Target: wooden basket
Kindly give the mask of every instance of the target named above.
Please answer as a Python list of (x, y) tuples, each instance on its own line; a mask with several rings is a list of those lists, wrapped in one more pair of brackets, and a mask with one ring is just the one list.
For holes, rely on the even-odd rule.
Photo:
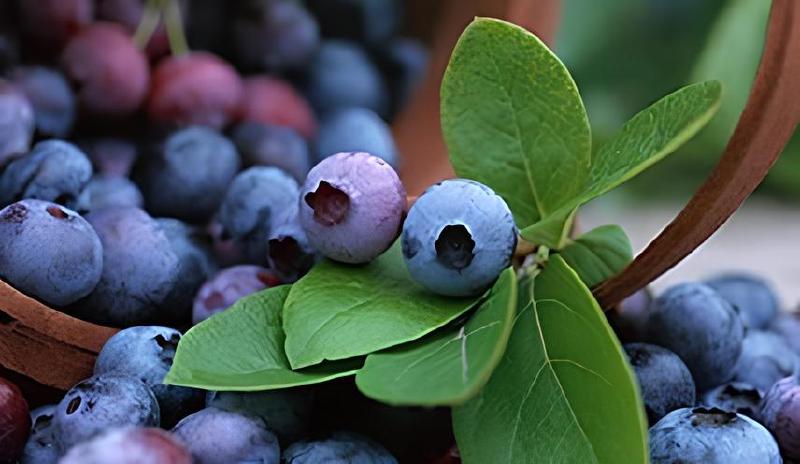
[[(747, 106), (719, 163), (705, 183), (673, 221), (622, 273), (599, 286), (594, 292), (603, 307), (609, 309), (678, 263), (718, 229), (762, 180), (787, 143), (800, 119), (800, 85), (793, 81), (800, 73), (800, 4), (795, 0), (775, 0), (770, 18), (766, 47)], [(546, 41), (552, 40), (560, 3), (556, 0), (445, 0), (441, 2), (410, 1), (411, 11), (423, 11), (422, 16), (438, 18), (431, 43), (433, 52), (430, 70), (405, 112), (398, 117), (394, 129), (404, 162), (403, 180), (410, 194), (418, 194), (426, 185), (452, 176), (439, 126), (439, 88), (442, 75), (456, 40), (465, 26), (476, 15), (504, 18), (535, 32)], [(0, 365), (38, 384), (65, 390), (91, 374), (95, 357), (104, 343), (116, 330), (75, 319), (21, 294), (0, 281)]]

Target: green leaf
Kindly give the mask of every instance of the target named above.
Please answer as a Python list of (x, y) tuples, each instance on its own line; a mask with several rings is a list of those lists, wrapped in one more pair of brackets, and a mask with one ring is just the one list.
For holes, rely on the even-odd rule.
[(582, 193), (574, 198), (572, 202), (562, 207), (538, 223), (522, 229), (520, 234), (527, 240), (560, 250), (567, 241), (542, 241), (554, 237), (564, 237), (571, 224), (571, 213), (581, 205), (605, 193), (630, 179), (676, 150), (702, 128), (713, 116), (719, 105), (722, 87), (715, 80), (687, 86), (664, 97), (626, 122), (618, 133), (593, 156), (590, 174)]
[(504, 358), (479, 396), (453, 409), (454, 430), (463, 461), (467, 464), (492, 462), (515, 463), (544, 462), (589, 463), (644, 463), (648, 461), (647, 423), (633, 374), (619, 344), (591, 293), (559, 255), (552, 255), (544, 269), (534, 280), (521, 283), (520, 298), (529, 301), (517, 315)]
[(313, 365), (326, 360), (344, 359), (367, 354), (417, 339), (452, 321), (474, 305), (477, 298), (454, 298), (435, 295), (411, 279), (405, 265), (398, 240), (388, 251), (367, 265), (353, 266), (327, 260), (317, 265), (303, 278), (293, 285), (284, 305), (284, 329), (286, 333), (285, 351), (292, 367), (296, 369)]
[(292, 371), (283, 350), (284, 337), (281, 321), (281, 311), (284, 301), (289, 293), (290, 286), (279, 286), (243, 298), (231, 307), (190, 329), (181, 339), (171, 368), (164, 383), (213, 390), (257, 391), (318, 383), (355, 373), (362, 363), (360, 358), (324, 364), (297, 371)]
[(394, 405), (413, 405), (428, 406), (460, 404), (474, 396), (487, 381), (502, 357), (509, 336), (517, 302), (517, 282), (514, 270), (510, 268), (503, 272), (493, 287), (488, 298), (464, 326), (440, 331), (418, 341), (368, 356), (363, 368), (356, 374), (356, 385), (366, 396)]
[(495, 190), (508, 204), (519, 227), (526, 227), (539, 221), (574, 199), (581, 192), (590, 164), (591, 134), (586, 113), (574, 81), (562, 63), (536, 36), (517, 26), (500, 20), (479, 18), (472, 22), (463, 33), (452, 54), (441, 88), (441, 111), (442, 127), (453, 167), (459, 176), (480, 181)]
[(633, 255), (630, 241), (622, 228), (616, 225), (607, 225), (598, 227), (574, 240), (559, 253), (568, 265), (576, 272), (587, 287), (591, 288), (617, 274), (632, 261)]
[(771, 2), (763, 0), (728, 0), (714, 24), (703, 50), (692, 73), (692, 80), (700, 80), (713, 79), (721, 81), (725, 90), (725, 97), (717, 116), (708, 126), (701, 138), (707, 145), (707, 150), (715, 156), (725, 147), (746, 104), (764, 46), (767, 25)]

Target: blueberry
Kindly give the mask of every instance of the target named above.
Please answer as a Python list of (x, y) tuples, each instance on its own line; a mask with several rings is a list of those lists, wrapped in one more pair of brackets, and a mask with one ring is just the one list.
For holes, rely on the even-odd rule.
[(332, 462), (346, 464), (394, 464), (398, 461), (384, 448), (379, 444), (363, 436), (350, 432), (336, 432), (328, 439), (316, 441), (304, 441), (295, 443), (285, 450), (283, 457), (283, 461), (288, 464), (309, 464), (325, 462)]
[(192, 322), (196, 324), (219, 312), (223, 311), (232, 305), (241, 298), (274, 285), (278, 283), (269, 270), (258, 266), (248, 265), (242, 265), (224, 269), (214, 276), (200, 288), (194, 301), (193, 309)]
[(90, 180), (92, 175), (92, 166), (87, 156), (73, 144), (58, 140), (47, 140), (36, 144), (31, 152), (11, 162), (0, 175), (0, 205), (7, 205), (15, 201), (29, 198), (55, 202), (73, 208), (80, 193)]
[(23, 200), (0, 210), (0, 277), (19, 290), (55, 306), (66, 306), (88, 295), (99, 283), (103, 267), (103, 248), (97, 234), (89, 224), (75, 212), (55, 204), (37, 200)]
[(649, 421), (651, 425), (655, 423), (668, 413), (678, 408), (693, 406), (695, 402), (695, 384), (687, 367), (676, 354), (659, 346), (643, 343), (632, 343), (624, 345), (630, 364), (634, 369), (641, 392)]
[(225, 411), (215, 408), (206, 408), (183, 419), (173, 430), (174, 434), (183, 441), (192, 454), (196, 464), (225, 464), (237, 462), (251, 462), (263, 464), (278, 464), (280, 457), (280, 449), (276, 438), (261, 418)]
[(233, 37), (238, 64), (246, 69), (282, 71), (306, 67), (319, 45), (319, 30), (316, 20), (301, 4), (290, 0), (245, 0), (237, 4), (238, 8), (232, 23)]
[(767, 331), (752, 330), (747, 332), (742, 344), (742, 351), (736, 367), (735, 381), (747, 383), (763, 391), (767, 390), (777, 381), (792, 374), (798, 362), (798, 357), (781, 336)]
[(161, 416), (161, 426), (172, 427), (181, 419), (203, 407), (204, 392), (190, 388), (168, 385), (162, 383), (172, 364), (181, 334), (177, 330), (165, 327), (153, 326), (139, 326), (125, 329), (117, 333), (107, 341), (97, 358), (94, 369), (94, 375), (115, 374), (136, 378), (145, 383), (153, 392), (158, 402)]
[(406, 193), (396, 172), (384, 160), (363, 152), (338, 153), (323, 160), (311, 170), (300, 192), (300, 222), (312, 247), (327, 257), (341, 262), (357, 264), (369, 262), (389, 248), (397, 237), (406, 201)]
[(767, 282), (757, 277), (743, 273), (732, 273), (718, 276), (705, 282), (730, 303), (737, 308), (747, 327), (755, 329), (763, 329), (767, 327), (779, 312), (780, 306), (777, 296)]
[(235, 239), (228, 234), (216, 218), (208, 224), (206, 231), (211, 238), (212, 244), (213, 256), (220, 267), (228, 267), (240, 264), (246, 264), (248, 260), (245, 251), (245, 244)]
[(391, 38), (400, 28), (403, 10), (402, 2), (395, 0), (309, 0), (307, 4), (311, 10), (319, 19), (322, 32), (325, 37), (334, 37), (345, 38), (363, 42), (370, 46), (381, 45)]
[(701, 404), (709, 408), (718, 408), (723, 410), (735, 412), (749, 417), (755, 420), (760, 420), (759, 412), (760, 408), (760, 404), (763, 394), (756, 388), (748, 384), (740, 382), (731, 382), (719, 386), (706, 392), (703, 396)]
[(216, 265), (211, 255), (210, 242), (207, 236), (198, 229), (175, 219), (167, 218), (161, 218), (156, 220), (166, 235), (179, 261), (179, 266), (175, 284), (162, 306), (164, 315), (160, 319), (173, 326), (190, 326), (192, 306), (195, 295), (204, 282), (216, 271)]
[(302, 388), (295, 388), (255, 392), (209, 392), (207, 399), (207, 406), (229, 411), (247, 414), (262, 418), (266, 424), (277, 436), (282, 444), (291, 443), (300, 439), (307, 435), (311, 425), (311, 416), (314, 396), (313, 390)]
[(84, 150), (92, 162), (95, 172), (104, 175), (118, 177), (127, 177), (130, 173), (132, 167), (137, 157), (137, 145), (127, 139), (108, 137), (106, 138), (100, 138), (90, 139), (79, 142), (79, 146)]
[(374, 112), (365, 108), (350, 108), (337, 111), (329, 115), (322, 120), (316, 145), (316, 152), (317, 160), (320, 161), (333, 154), (341, 152), (361, 151), (370, 153), (384, 160), (395, 168), (399, 163), (399, 154), (389, 126)]
[(12, 76), (13, 82), (27, 98), (33, 107), (35, 119), (35, 126), (38, 133), (45, 136), (58, 137), (65, 137), (70, 133), (75, 117), (76, 108), (75, 97), (64, 76), (57, 70), (42, 66), (17, 68)]
[(486, 186), (470, 180), (456, 179), (438, 183), (428, 188), (412, 206), (403, 227), (402, 240), (403, 254), (411, 276), (418, 282), (434, 292), (450, 296), (467, 296), (481, 293), (494, 282), (502, 270), (510, 266), (517, 239), (517, 232), (511, 212), (503, 199)]
[(268, 252), (267, 261), (270, 268), (282, 282), (287, 283), (294, 282), (306, 274), (317, 260), (316, 251), (311, 247), (307, 236), (300, 223), (298, 212), (296, 206), (279, 214), (272, 220), (271, 228), (268, 238)]
[(266, 264), (268, 248), (268, 242), (272, 221), (280, 213), (287, 210), (296, 212), (299, 190), (297, 182), (285, 172), (275, 167), (255, 166), (248, 169), (236, 176), (225, 195), (217, 215), (217, 219), (227, 234), (244, 245), (246, 256), (251, 264)]
[(34, 131), (34, 111), (29, 101), (15, 88), (10, 84), (0, 79), (0, 168), (14, 156), (28, 151)]
[(362, 107), (370, 109), (379, 114), (385, 114), (389, 102), (388, 91), (379, 71), (364, 49), (356, 43), (342, 40), (327, 40), (322, 43), (308, 70), (307, 94), (314, 108), (322, 114), (345, 108)]
[(775, 383), (765, 395), (761, 404), (760, 415), (761, 421), (775, 437), (785, 458), (792, 460), (800, 459), (800, 410), (800, 379), (796, 373)]
[(773, 321), (769, 328), (769, 330), (780, 335), (792, 349), (796, 353), (800, 356), (800, 313), (794, 312), (781, 312)]
[(132, 427), (125, 427), (110, 430), (90, 440), (73, 447), (59, 462), (59, 464), (139, 464), (145, 463), (162, 464), (192, 464), (192, 459), (188, 450), (167, 432), (156, 428)]
[(699, 390), (704, 391), (730, 380), (735, 372), (736, 363), (741, 353), (744, 328), (741, 319), (732, 306), (710, 287), (700, 283), (682, 283), (669, 288), (657, 298), (651, 309), (647, 324), (647, 335), (650, 341), (673, 351), (686, 363)]
[(78, 384), (68, 391), (56, 409), (54, 418), (58, 443), (62, 452), (79, 443), (90, 439), (110, 428), (129, 425), (138, 426), (158, 426), (160, 421), (159, 405), (151, 389), (143, 382), (135, 378), (111, 374), (92, 377)]
[(420, 40), (408, 38), (394, 38), (379, 53), (378, 61), (384, 75), (388, 79), (391, 90), (393, 111), (397, 112), (403, 108), (424, 76), (427, 67), (429, 56), (428, 50)]
[(57, 464), (60, 452), (57, 446), (53, 420), (55, 412), (56, 405), (46, 405), (31, 411), (31, 432), (20, 459), (21, 464)]
[(95, 22), (81, 29), (70, 39), (61, 56), (61, 66), (65, 73), (75, 84), (78, 89), (77, 96), (81, 108), (95, 115), (108, 116), (122, 116), (131, 114), (139, 108), (147, 96), (150, 82), (150, 71), (147, 58), (123, 27), (110, 22)]
[[(162, 59), (153, 72), (150, 92), (147, 103), (147, 111), (151, 121), (167, 126), (202, 125), (217, 129), (223, 128), (235, 117), (242, 97), (242, 84), (239, 75), (232, 66), (211, 53), (197, 51)], [(188, 161), (183, 167), (192, 165)]]
[(611, 326), (621, 341), (626, 343), (635, 342), (642, 342), (646, 340), (646, 325), (649, 314), (649, 308), (652, 303), (652, 296), (648, 288), (644, 288), (625, 299), (615, 308), (607, 313), (608, 319)]
[(763, 426), (746, 416), (713, 408), (683, 408), (672, 412), (663, 418), (650, 429), (650, 463), (655, 464), (718, 464), (738, 462), (745, 463), (761, 463), (778, 464), (782, 462), (775, 440)]
[(147, 208), (152, 214), (173, 217), (191, 222), (201, 222), (207, 220), (217, 209), (225, 192), (239, 169), (240, 161), (234, 145), (227, 139), (211, 129), (195, 126), (178, 131), (169, 136), (162, 144), (146, 156), (140, 157), (136, 166), (134, 176), (144, 195)]
[(291, 83), (275, 77), (264, 75), (257, 75), (246, 78), (243, 83), (243, 90), (244, 96), (241, 102), (239, 110), (241, 120), (247, 122), (255, 122), (286, 127), (295, 130), (307, 140), (313, 139), (317, 131), (317, 121), (310, 104), (303, 95), (296, 90)]
[(290, 174), (300, 183), (304, 180), (310, 168), (308, 145), (304, 139), (291, 128), (254, 122), (245, 122), (235, 127), (232, 133), (232, 138), (246, 166), (271, 166), (279, 168)]
[(91, 322), (118, 327), (144, 324), (162, 317), (161, 308), (176, 284), (180, 261), (164, 231), (148, 214), (138, 208), (108, 208), (89, 213), (86, 218), (96, 231), (103, 245), (103, 272), (99, 283), (89, 296), (74, 306), (72, 310), (76, 315)]
[(100, 174), (94, 176), (82, 191), (76, 203), (77, 209), (81, 211), (92, 211), (105, 208), (114, 207), (131, 207), (142, 208), (144, 202), (143, 197), (138, 187), (132, 181), (125, 177), (115, 176), (111, 176)]
[(0, 377), (0, 462), (14, 462), (21, 454), (24, 448), (30, 432), (31, 420), (27, 404), (19, 387)]

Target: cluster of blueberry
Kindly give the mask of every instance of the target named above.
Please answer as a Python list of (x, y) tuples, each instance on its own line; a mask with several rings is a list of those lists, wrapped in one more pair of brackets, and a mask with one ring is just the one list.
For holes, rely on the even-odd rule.
[(780, 463), (782, 458), (791, 461), (800, 458), (800, 354), (800, 320), (790, 313), (781, 313), (776, 295), (764, 281), (746, 274), (726, 274), (701, 283), (695, 282), (676, 285), (651, 301), (646, 293), (640, 293), (625, 302), (610, 320), (620, 337), (638, 379), (650, 425), (650, 450), (652, 463), (698, 462), (717, 463), (743, 462)]

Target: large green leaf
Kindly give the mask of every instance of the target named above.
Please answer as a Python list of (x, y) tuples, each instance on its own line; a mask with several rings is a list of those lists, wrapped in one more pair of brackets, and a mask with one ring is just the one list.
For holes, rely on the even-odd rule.
[(165, 379), (165, 383), (213, 390), (257, 391), (318, 383), (355, 373), (362, 363), (360, 359), (332, 362), (293, 372), (283, 351), (284, 336), (281, 321), (281, 312), (284, 301), (289, 292), (289, 286), (280, 286), (251, 295), (240, 300), (232, 307), (212, 317), (192, 328), (182, 337), (171, 369)]
[(515, 25), (498, 20), (481, 18), (474, 21), (465, 29), (453, 52), (441, 87), (441, 110), (442, 128), (454, 169), (459, 176), (477, 180), (491, 187), (506, 200), (519, 227), (526, 227), (537, 222), (572, 200), (581, 192), (590, 164), (591, 134), (586, 113), (574, 81), (558, 58), (534, 35)]
[(517, 302), (517, 282), (514, 270), (510, 268), (503, 272), (493, 287), (488, 298), (464, 326), (440, 331), (415, 342), (368, 356), (363, 368), (357, 372), (356, 385), (367, 396), (390, 404), (431, 406), (460, 404), (474, 396), (487, 381), (502, 357), (509, 336)]
[(293, 285), (284, 305), (284, 329), (286, 333), (285, 351), (292, 367), (296, 369), (313, 365), (326, 360), (338, 360), (367, 354), (417, 339), (447, 324), (473, 306), (477, 298), (461, 298), (443, 297), (432, 293), (411, 279), (404, 262), (399, 241), (385, 253), (367, 265), (355, 266), (338, 263), (328, 260), (317, 265), (303, 278)]
[(591, 293), (559, 255), (553, 255), (532, 284), (521, 283), (520, 299), (527, 298), (530, 303), (519, 312), (503, 359), (487, 384), (478, 396), (453, 410), (454, 430), (463, 461), (467, 464), (492, 462), (515, 463), (559, 462), (570, 463), (644, 463), (648, 460), (647, 423), (633, 374), (619, 344)]
[(596, 228), (582, 235), (570, 243), (559, 253), (569, 266), (576, 271), (582, 281), (590, 288), (597, 285), (620, 272), (632, 260), (633, 254), (630, 241), (622, 228), (616, 225), (604, 225)]
[(569, 214), (581, 205), (605, 193), (638, 174), (677, 149), (700, 130), (713, 117), (719, 105), (722, 90), (718, 81), (708, 81), (687, 86), (662, 98), (636, 115), (624, 125), (617, 134), (597, 151), (593, 157), (588, 180), (582, 192), (574, 198), (572, 202), (553, 212), (550, 218), (544, 218), (540, 223), (529, 226), (520, 232), (527, 240), (557, 249), (563, 248), (567, 243), (565, 239), (557, 243), (542, 242), (543, 237), (565, 237), (571, 222)]

